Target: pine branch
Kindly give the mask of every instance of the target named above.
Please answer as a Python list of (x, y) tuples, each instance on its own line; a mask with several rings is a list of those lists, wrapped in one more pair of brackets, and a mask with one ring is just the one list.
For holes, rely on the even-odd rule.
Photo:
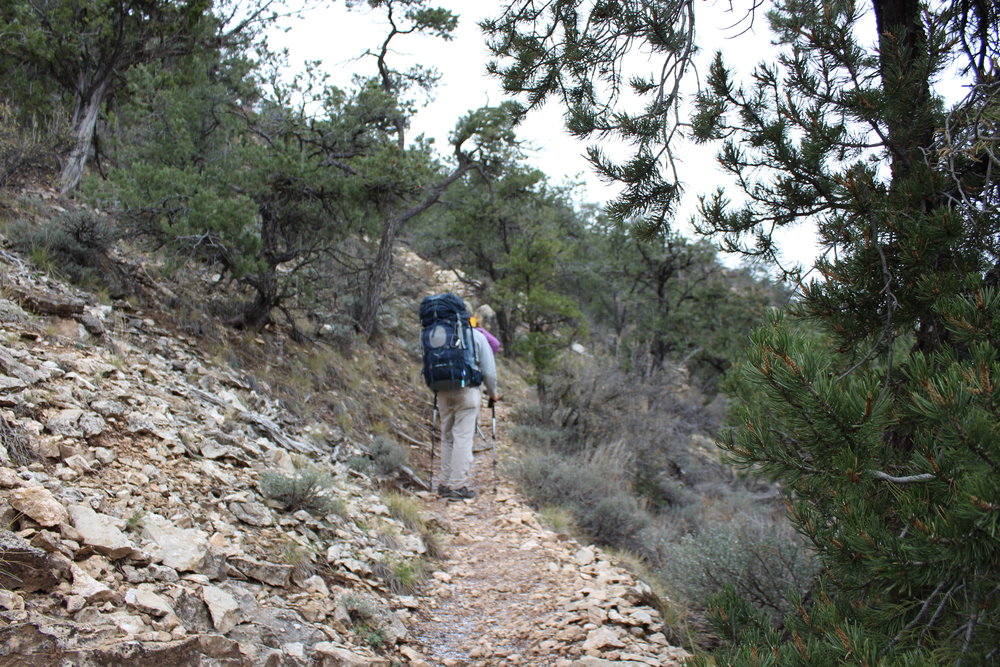
[(896, 477), (881, 471), (871, 470), (871, 474), (878, 479), (884, 480), (898, 484), (904, 484), (922, 482), (937, 479), (937, 476), (931, 473), (920, 474), (903, 477)]

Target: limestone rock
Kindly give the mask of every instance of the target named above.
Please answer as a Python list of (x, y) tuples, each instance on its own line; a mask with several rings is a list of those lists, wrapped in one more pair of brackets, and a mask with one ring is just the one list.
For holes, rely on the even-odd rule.
[(21, 379), (4, 375), (0, 375), (0, 393), (5, 393), (18, 391), (27, 387), (27, 383)]
[(102, 399), (91, 402), (90, 407), (92, 410), (106, 418), (111, 417), (117, 418), (123, 416), (127, 409), (127, 405), (118, 401)]
[(13, 508), (21, 512), (43, 526), (50, 527), (64, 523), (69, 517), (67, 510), (48, 490), (40, 486), (28, 486), (12, 490), (10, 497), (10, 503)]
[(0, 488), (4, 489), (15, 488), (21, 485), (21, 480), (15, 471), (6, 467), (0, 467)]
[(191, 632), (204, 633), (212, 632), (214, 628), (209, 610), (202, 597), (190, 589), (182, 588), (175, 598), (172, 605), (178, 617), (186, 628)]
[(237, 519), (249, 525), (259, 527), (266, 527), (272, 525), (273, 519), (270, 509), (263, 504), (255, 501), (249, 502), (244, 502), (234, 501), (229, 504), (229, 509)]
[(303, 580), (303, 587), (309, 592), (313, 592), (318, 594), (324, 598), (330, 598), (330, 591), (324, 579), (318, 575), (314, 575)]
[(574, 558), (578, 566), (586, 566), (592, 563), (596, 560), (596, 555), (593, 549), (589, 548), (580, 549), (575, 555)]
[(0, 589), (0, 609), (12, 611), (23, 610), (25, 605), (24, 600), (22, 597), (13, 591)]
[(28, 592), (53, 589), (59, 582), (62, 574), (65, 570), (61, 561), (42, 550), (31, 546), (25, 539), (9, 531), (0, 530), (0, 588), (22, 590)]
[(252, 579), (277, 587), (288, 587), (294, 567), (289, 565), (257, 561), (249, 558), (236, 557), (228, 560), (229, 565), (242, 574)]
[(589, 632), (582, 648), (586, 651), (597, 649), (602, 649), (610, 647), (619, 648), (623, 647), (624, 643), (619, 639), (617, 633), (613, 630), (609, 628), (598, 628)]
[(61, 435), (77, 437), (84, 435), (79, 427), (78, 423), (84, 412), (81, 408), (72, 408), (70, 409), (64, 409), (53, 415), (46, 420), (45, 427), (47, 431), (55, 435)]
[(314, 664), (318, 667), (389, 667), (390, 664), (388, 660), (361, 654), (329, 642), (319, 642), (312, 647), (316, 658)]
[(239, 604), (234, 596), (222, 588), (215, 586), (205, 586), (202, 591), (202, 598), (207, 606), (216, 630), (222, 634), (226, 634), (242, 620), (242, 616)]
[(105, 584), (97, 580), (75, 563), (70, 563), (69, 566), (73, 581), (70, 593), (72, 595), (77, 595), (83, 598), (90, 604), (117, 600), (117, 596), (113, 590)]
[(6, 375), (15, 377), (28, 385), (32, 385), (42, 381), (45, 378), (43, 374), (33, 369), (29, 366), (16, 360), (7, 349), (0, 349), (0, 369)]
[(118, 521), (112, 517), (95, 512), (92, 508), (86, 505), (71, 505), (69, 510), (74, 528), (81, 534), (84, 543), (92, 547), (97, 551), (115, 560), (138, 554), (138, 550), (116, 525)]
[(200, 530), (179, 528), (167, 519), (151, 512), (143, 517), (141, 523), (143, 537), (152, 542), (151, 555), (154, 561), (159, 562), (180, 572), (198, 572), (205, 565), (208, 554), (208, 542), (206, 534)]
[(91, 438), (103, 433), (106, 427), (106, 422), (99, 414), (91, 412), (84, 412), (80, 417), (77, 423), (77, 426), (84, 437)]
[(160, 617), (170, 615), (175, 615), (172, 607), (169, 601), (165, 598), (149, 590), (141, 588), (133, 588), (126, 591), (125, 598), (125, 602), (139, 611), (155, 617)]

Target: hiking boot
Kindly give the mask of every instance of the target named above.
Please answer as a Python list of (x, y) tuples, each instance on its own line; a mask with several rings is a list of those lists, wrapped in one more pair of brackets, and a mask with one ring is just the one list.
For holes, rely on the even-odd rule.
[(449, 487), (444, 485), (438, 485), (437, 490), (437, 495), (440, 497), (445, 498), (450, 496), (453, 490)]
[(471, 499), (476, 497), (476, 492), (468, 487), (462, 487), (458, 489), (452, 489), (447, 497), (448, 499), (457, 501), (462, 500)]

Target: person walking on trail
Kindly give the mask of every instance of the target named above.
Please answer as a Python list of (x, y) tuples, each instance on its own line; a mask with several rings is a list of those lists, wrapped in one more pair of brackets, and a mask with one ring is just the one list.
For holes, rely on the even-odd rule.
[[(482, 326), (478, 315), (474, 315), (470, 317), (470, 325), (477, 331), (482, 333), (487, 340), (492, 351), (495, 360), (501, 346), (501, 342)], [(487, 439), (479, 426), (477, 417), (477, 432), (480, 437), (478, 441), (474, 439), (473, 453), (478, 453), (488, 451), (493, 448), (493, 442)]]
[(482, 375), (482, 385), (439, 392), (441, 416), (441, 462), (438, 492), (441, 497), (458, 500), (472, 498), (477, 494), (469, 486), (473, 460), (473, 444), (477, 429), (482, 401), (482, 391), (484, 387), (491, 401), (495, 402), (501, 399), (497, 386), (497, 376), (495, 358), (486, 336), (482, 332), (473, 329), (473, 339)]
[(494, 355), (494, 356), (498, 353), (501, 346), (500, 341), (482, 326), (479, 321), (478, 317), (474, 315), (475, 316), (470, 317), (470, 325), (476, 330), (480, 332), (485, 336)]
[(435, 394), (441, 417), (441, 453), (438, 490), (439, 495), (450, 500), (473, 499), (477, 495), (470, 485), (473, 456), (473, 443), (477, 428), (483, 388), (493, 403), (502, 399), (498, 389), (495, 357), (487, 337), (472, 326), (464, 302), (457, 296), (448, 293), (425, 298), (421, 304), (422, 340), (424, 351), (424, 379)]

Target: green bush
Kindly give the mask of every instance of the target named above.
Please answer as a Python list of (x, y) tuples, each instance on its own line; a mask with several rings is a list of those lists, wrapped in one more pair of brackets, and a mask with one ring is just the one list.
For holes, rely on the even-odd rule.
[(338, 501), (326, 495), (333, 483), (332, 476), (315, 469), (305, 469), (292, 476), (286, 476), (279, 473), (268, 472), (263, 475), (260, 481), (260, 490), (263, 495), (282, 504), (289, 512), (303, 509), (323, 514), (338, 511)]
[(703, 606), (709, 598), (720, 594), (729, 586), (739, 595), (750, 601), (757, 609), (768, 613), (775, 622), (791, 611), (788, 606), (789, 595), (806, 591), (817, 570), (817, 565), (805, 543), (788, 522), (765, 514), (745, 511), (726, 517), (711, 518), (696, 532), (687, 534), (664, 545), (662, 576), (674, 592), (695, 605)]
[(403, 446), (385, 436), (376, 436), (369, 449), (372, 467), (377, 474), (384, 476), (391, 476), (408, 464), (408, 450)]
[(427, 569), (425, 564), (421, 559), (411, 558), (407, 559), (391, 559), (381, 560), (373, 564), (373, 572), (382, 580), (393, 595), (411, 595), (417, 592), (420, 582), (426, 577)]
[(9, 227), (7, 234), (14, 248), (28, 257), (40, 269), (62, 276), (79, 285), (89, 286), (108, 284), (109, 273), (114, 270), (109, 254), (117, 239), (117, 233), (113, 222), (105, 217), (83, 209), (65, 212), (40, 224), (27, 220), (17, 220)]
[(421, 511), (421, 506), (417, 500), (398, 492), (390, 492), (383, 495), (382, 499), (392, 517), (398, 520), (410, 530), (419, 531), (426, 526), (427, 522)]
[(602, 542), (615, 547), (633, 549), (642, 552), (648, 550), (648, 546), (642, 543), (641, 536), (651, 523), (650, 517), (639, 505), (636, 499), (624, 492), (619, 491), (602, 497), (591, 507), (581, 508), (578, 523), (583, 531), (598, 538)]
[(655, 546), (644, 542), (642, 535), (652, 522), (649, 515), (623, 487), (620, 472), (612, 468), (610, 463), (597, 457), (591, 460), (571, 455), (533, 452), (525, 455), (514, 465), (513, 472), (521, 487), (537, 505), (562, 507), (570, 513), (576, 525), (590, 538), (603, 545), (634, 550), (644, 555)]

